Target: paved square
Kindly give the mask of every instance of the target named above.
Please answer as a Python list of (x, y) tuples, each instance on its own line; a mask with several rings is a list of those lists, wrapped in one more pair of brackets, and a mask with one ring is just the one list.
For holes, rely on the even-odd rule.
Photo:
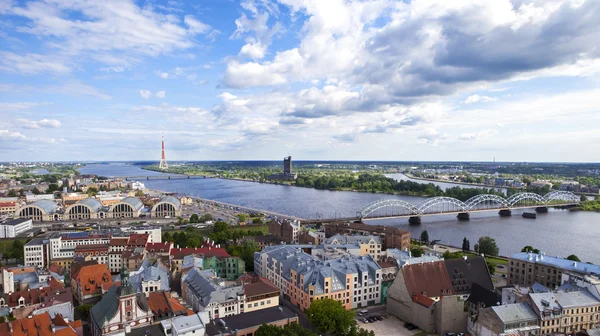
[(417, 329), (410, 331), (404, 327), (404, 322), (393, 316), (389, 315), (388, 314), (388, 318), (383, 320), (372, 323), (365, 323), (359, 322), (358, 324), (360, 327), (370, 331), (374, 331), (375, 335), (380, 336), (412, 336), (421, 330)]

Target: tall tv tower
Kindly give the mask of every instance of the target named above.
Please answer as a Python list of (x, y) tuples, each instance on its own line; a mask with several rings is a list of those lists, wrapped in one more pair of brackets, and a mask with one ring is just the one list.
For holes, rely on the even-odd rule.
[(166, 160), (165, 150), (164, 139), (164, 135), (161, 131), (162, 141), (162, 152), (160, 161), (159, 165), (159, 169), (162, 169), (167, 170), (168, 168), (168, 164)]

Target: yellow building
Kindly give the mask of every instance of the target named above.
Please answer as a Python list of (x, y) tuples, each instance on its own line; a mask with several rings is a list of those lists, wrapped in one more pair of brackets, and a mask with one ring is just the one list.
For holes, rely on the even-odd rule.
[(600, 300), (596, 297), (587, 289), (579, 288), (581, 289), (570, 291), (563, 291), (540, 293), (531, 293), (529, 296), (529, 303), (540, 319), (540, 335), (551, 335), (556, 333), (567, 334), (574, 334), (580, 331), (600, 327)]
[(259, 277), (257, 281), (244, 285), (244, 291), (246, 298), (246, 304), (244, 312), (249, 312), (279, 306), (279, 301), (280, 291), (275, 285), (265, 278)]

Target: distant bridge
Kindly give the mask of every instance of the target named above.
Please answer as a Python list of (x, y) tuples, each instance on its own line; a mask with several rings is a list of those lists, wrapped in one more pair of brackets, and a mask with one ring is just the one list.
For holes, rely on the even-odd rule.
[(211, 178), (206, 176), (200, 175), (180, 175), (175, 174), (171, 175), (159, 175), (137, 176), (111, 176), (111, 178), (118, 178), (123, 179), (127, 181), (134, 180), (163, 180), (186, 179), (198, 179)]
[(477, 195), (464, 202), (455, 198), (447, 197), (435, 197), (429, 198), (416, 205), (399, 199), (388, 199), (380, 200), (370, 203), (357, 212), (356, 218), (321, 219), (304, 221), (304, 223), (318, 222), (322, 223), (339, 221), (358, 220), (362, 221), (380, 219), (409, 217), (409, 223), (419, 223), (422, 216), (457, 214), (459, 219), (469, 219), (470, 212), (499, 211), (500, 216), (511, 216), (511, 210), (518, 209), (535, 208), (537, 212), (547, 212), (547, 208), (553, 206), (571, 206), (579, 204), (581, 198), (571, 192), (563, 191), (553, 191), (543, 196), (528, 192), (518, 193), (506, 198), (497, 195), (487, 194)]

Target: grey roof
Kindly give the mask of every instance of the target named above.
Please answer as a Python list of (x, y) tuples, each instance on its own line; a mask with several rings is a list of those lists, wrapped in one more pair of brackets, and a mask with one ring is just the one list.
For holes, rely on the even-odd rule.
[(126, 197), (119, 202), (131, 205), (135, 210), (138, 210), (142, 208), (143, 207), (143, 203), (142, 202), (139, 198), (135, 197)]
[(184, 282), (188, 287), (189, 291), (198, 298), (203, 307), (207, 307), (210, 303), (217, 302), (223, 302), (233, 300), (237, 300), (238, 295), (243, 297), (244, 293), (243, 286), (234, 286), (226, 287), (219, 284), (219, 278), (217, 278), (213, 269), (201, 270), (194, 268), (190, 272)]
[[(267, 253), (270, 267), (275, 259), (282, 265), (282, 275), (288, 281), (292, 281), (290, 270), (292, 269), (297, 272), (297, 285), (300, 286), (300, 274), (304, 274), (304, 290), (308, 292), (308, 286), (313, 285), (315, 294), (324, 293), (325, 278), (332, 277), (332, 292), (343, 290), (346, 288), (346, 274), (357, 274), (362, 279), (366, 274), (369, 285), (376, 283), (376, 272), (382, 268), (373, 260), (370, 255), (360, 257), (356, 256), (348, 256), (338, 259), (322, 261), (302, 251), (291, 246), (280, 245), (265, 248), (262, 253)], [(359, 281), (359, 287), (363, 284)]]
[(508, 324), (526, 321), (537, 320), (538, 318), (537, 314), (533, 310), (527, 303), (518, 303), (514, 304), (490, 307), (496, 314), (499, 318), (504, 324)]
[(587, 329), (586, 331), (588, 335), (589, 336), (600, 336), (600, 328), (594, 328), (592, 329)]
[(437, 254), (431, 253), (424, 254), (420, 257), (412, 257), (411, 253), (407, 251), (404, 251), (394, 248), (386, 250), (388, 257), (393, 257), (397, 262), (399, 266), (431, 262), (443, 260), (444, 259)]
[(245, 313), (222, 318), (213, 320), (208, 326), (207, 324), (206, 333), (211, 336), (230, 332), (236, 330), (243, 330), (247, 328), (253, 327), (293, 318), (297, 318), (297, 315), (289, 309), (283, 306), (278, 306)]
[(118, 307), (119, 303), (117, 295), (117, 291), (119, 287), (113, 285), (102, 298), (99, 302), (92, 307), (91, 312), (91, 316), (92, 320), (96, 322), (96, 325), (103, 326), (105, 321), (109, 321), (115, 316), (118, 311)]
[(200, 329), (206, 327), (197, 313), (193, 315), (176, 317), (171, 320), (171, 325), (173, 329), (177, 331), (177, 334), (181, 334)]
[(172, 196), (163, 196), (157, 203), (157, 205), (164, 202), (173, 204), (176, 208), (180, 208), (181, 206), (180, 200), (176, 197)]
[(381, 244), (381, 239), (379, 236), (369, 235), (371, 236), (359, 235), (345, 235), (337, 234), (328, 238), (323, 242), (326, 244), (351, 244), (355, 243), (362, 244), (367, 243), (373, 239), (374, 239), (376, 243)]
[(50, 214), (54, 212), (58, 209), (58, 205), (53, 201), (49, 200), (40, 200), (28, 205), (27, 205), (22, 208), (21, 209), (25, 208), (29, 206), (35, 206), (41, 208), (46, 214)]
[(29, 218), (18, 218), (16, 219), (11, 219), (0, 221), (0, 225), (8, 225), (13, 226), (23, 224), (23, 223), (31, 221), (31, 219)]
[(89, 206), (94, 212), (98, 212), (103, 206), (101, 202), (94, 198), (87, 198), (80, 200), (77, 204), (81, 204)]
[(463, 294), (470, 293), (473, 283), (476, 283), (489, 290), (494, 290), (494, 286), (485, 260), (483, 257), (476, 256), (478, 257), (470, 257), (465, 260), (464, 258), (456, 259), (444, 260), (445, 265), (455, 293), (458, 294)]
[(534, 262), (540, 264), (552, 266), (563, 269), (586, 274), (600, 274), (600, 266), (581, 262), (576, 262), (558, 257), (549, 256), (542, 252), (538, 254), (533, 253), (521, 252), (522, 253), (513, 254), (511, 258), (524, 261), (530, 262)]
[(537, 293), (550, 292), (550, 289), (549, 289), (541, 284), (537, 282), (536, 282), (532, 284), (531, 288), (534, 293)]
[(583, 288), (577, 291), (567, 291), (569, 292), (562, 291), (542, 293), (530, 293), (529, 295), (534, 304), (540, 312), (549, 311), (556, 309), (558, 310), (567, 308), (583, 307), (595, 305), (599, 305), (600, 301), (591, 294), (588, 289)]
[(129, 278), (130, 282), (137, 291), (140, 292), (142, 291), (142, 281), (156, 281), (160, 280), (160, 284), (161, 290), (170, 291), (169, 273), (166, 267), (158, 259), (153, 263), (146, 259), (145, 259), (140, 267), (137, 272), (132, 272)]
[(120, 296), (125, 295), (136, 294), (136, 302), (139, 307), (140, 308), (145, 311), (150, 311), (146, 297), (143, 293), (137, 293), (131, 286), (131, 285), (124, 287), (113, 285), (102, 298), (99, 302), (92, 307), (91, 312), (91, 318), (101, 327), (115, 316), (118, 311), (119, 299)]

